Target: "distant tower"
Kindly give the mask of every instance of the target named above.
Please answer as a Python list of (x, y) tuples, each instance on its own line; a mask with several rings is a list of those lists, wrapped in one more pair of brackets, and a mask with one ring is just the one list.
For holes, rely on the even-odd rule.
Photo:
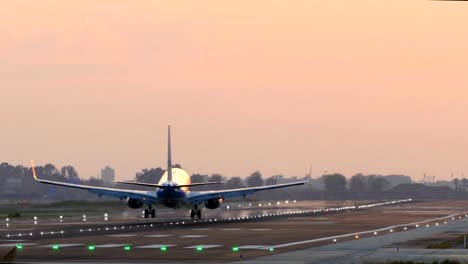
[(115, 177), (115, 173), (114, 169), (108, 166), (105, 167), (105, 168), (101, 170), (101, 180), (105, 182), (114, 182)]

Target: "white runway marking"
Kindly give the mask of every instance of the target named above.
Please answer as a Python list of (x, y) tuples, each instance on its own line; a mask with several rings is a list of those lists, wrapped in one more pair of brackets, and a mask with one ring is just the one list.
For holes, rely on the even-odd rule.
[(32, 228), (20, 229), (15, 229), (11, 228), (9, 229), (0, 229), (0, 231), (31, 231), (36, 230)]
[(234, 231), (243, 230), (240, 228), (222, 228), (224, 229), (220, 229), (218, 230), (227, 231)]
[(58, 246), (60, 248), (71, 247), (82, 246), (85, 244), (52, 244), (50, 245), (39, 246), (42, 247), (47, 247), (51, 248), (53, 246)]
[(324, 241), (329, 241), (333, 239), (353, 236), (358, 235), (367, 234), (375, 232), (379, 232), (397, 228), (397, 227), (412, 226), (419, 224), (430, 222), (434, 221), (447, 219), (459, 215), (457, 214), (451, 214), (453, 215), (426, 220), (410, 223), (391, 226), (386, 227), (373, 230), (358, 232), (339, 235), (308, 240), (294, 242), (277, 245), (271, 246), (273, 248), (280, 248), (297, 245), (310, 243)]
[(110, 237), (133, 237), (137, 235), (132, 234), (116, 234), (114, 235), (107, 235)]
[(265, 245), (247, 245), (243, 246), (240, 246), (237, 248), (242, 249), (258, 249), (269, 248), (269, 246)]
[(30, 240), (19, 240), (12, 239), (8, 240), (0, 240), (0, 242), (17, 242), (28, 241), (32, 241)]
[(156, 234), (154, 235), (147, 235), (143, 237), (155, 238), (168, 237), (173, 235), (165, 234)]
[(187, 235), (183, 236), (179, 236), (182, 238), (194, 238), (207, 237), (207, 235)]
[[(18, 244), (13, 244), (14, 243), (10, 244), (0, 244), (0, 247), (14, 247)], [(25, 246), (29, 246), (36, 245), (36, 243), (23, 243), (20, 245)]]
[(255, 231), (269, 231), (273, 229), (269, 229), (265, 228), (264, 229), (260, 228), (258, 229), (250, 229), (248, 230)]
[(104, 244), (102, 245), (96, 245), (95, 248), (109, 248), (122, 247), (126, 245), (127, 244)]
[(202, 231), (213, 230), (212, 228), (194, 228), (190, 230), (198, 231)]
[(214, 248), (218, 247), (222, 247), (224, 245), (197, 245), (193, 246), (187, 247), (184, 248), (190, 249), (194, 249), (200, 247), (204, 248), (202, 249)]
[(173, 247), (178, 245), (160, 245), (154, 244), (156, 245), (148, 245), (142, 246), (138, 246), (135, 248), (150, 249), (160, 249), (162, 247)]

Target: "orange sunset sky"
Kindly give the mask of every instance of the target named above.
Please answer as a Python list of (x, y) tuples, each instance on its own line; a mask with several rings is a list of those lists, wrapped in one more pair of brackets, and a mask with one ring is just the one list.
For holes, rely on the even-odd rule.
[(313, 177), (327, 172), (339, 172), (349, 176), (355, 173), (408, 174), (418, 181), (425, 172), (444, 180), (468, 171), (468, 3), (417, 0), (251, 1), (126, 1), (56, 0), (26, 1), (16, 0), (0, 2), (0, 161), (26, 165), (34, 158), (38, 164), (74, 165), (82, 177), (96, 176), (104, 165), (115, 167), (118, 179), (130, 179), (142, 168), (164, 166), (166, 158), (166, 124), (173, 124), (173, 159), (192, 173), (220, 173), (227, 176), (245, 176), (258, 169), (267, 177), (276, 174), (303, 176), (313, 161)]

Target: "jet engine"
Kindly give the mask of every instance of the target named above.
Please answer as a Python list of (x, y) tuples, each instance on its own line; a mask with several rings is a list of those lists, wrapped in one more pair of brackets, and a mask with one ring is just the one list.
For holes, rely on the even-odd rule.
[(128, 206), (133, 209), (137, 209), (142, 207), (144, 204), (142, 200), (131, 198), (129, 198), (128, 201)]
[(220, 207), (224, 200), (223, 198), (215, 198), (207, 200), (204, 203), (205, 207), (209, 209), (215, 209), (219, 207)]

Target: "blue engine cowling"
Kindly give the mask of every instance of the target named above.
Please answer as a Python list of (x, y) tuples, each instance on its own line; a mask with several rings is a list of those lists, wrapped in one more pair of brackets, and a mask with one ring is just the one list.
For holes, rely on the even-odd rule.
[(215, 209), (220, 207), (223, 202), (223, 199), (221, 198), (215, 198), (207, 200), (204, 203), (205, 207), (209, 209)]
[(128, 206), (133, 209), (137, 209), (143, 207), (144, 204), (142, 200), (131, 198), (129, 198), (128, 201)]

